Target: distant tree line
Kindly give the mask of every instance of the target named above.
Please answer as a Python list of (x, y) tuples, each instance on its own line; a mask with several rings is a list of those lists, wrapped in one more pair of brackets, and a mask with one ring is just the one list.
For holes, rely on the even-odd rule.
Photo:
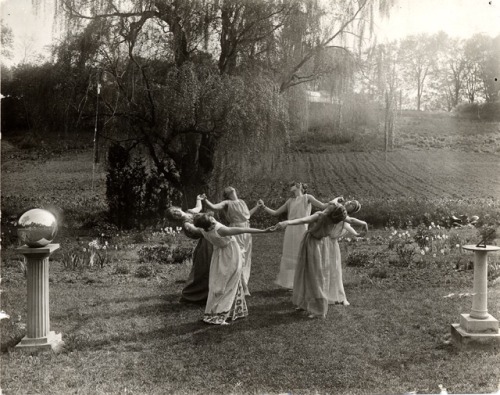
[(485, 117), (493, 117), (499, 108), (492, 103), (498, 103), (500, 96), (500, 35), (494, 38), (479, 33), (467, 39), (450, 38), (444, 31), (433, 35), (423, 34), (407, 37), (399, 41), (374, 46), (362, 54), (361, 59), (363, 66), (362, 91), (371, 97), (383, 101), (386, 94), (402, 108), (421, 110), (440, 110), (467, 113), (472, 108), (478, 109), (482, 107), (486, 111)]

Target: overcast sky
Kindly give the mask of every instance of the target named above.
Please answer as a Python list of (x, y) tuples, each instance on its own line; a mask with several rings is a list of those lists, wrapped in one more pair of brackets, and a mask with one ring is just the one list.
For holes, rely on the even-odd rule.
[[(378, 41), (397, 39), (410, 34), (416, 34), (425, 32), (432, 33), (442, 30), (446, 32), (451, 36), (466, 38), (476, 33), (484, 33), (494, 37), (500, 34), (500, 0), (397, 0), (397, 5), (391, 10), (389, 18), (377, 21), (377, 29)], [(32, 43), (33, 51), (37, 52), (42, 50), (43, 46), (52, 43), (52, 8), (53, 0), (42, 0), (41, 3), (45, 4), (46, 12), (42, 8), (36, 17), (33, 11), (32, 6), (32, 0), (0, 0), (0, 10), (2, 19), (12, 28), (16, 44), (15, 62), (19, 61), (28, 42)]]

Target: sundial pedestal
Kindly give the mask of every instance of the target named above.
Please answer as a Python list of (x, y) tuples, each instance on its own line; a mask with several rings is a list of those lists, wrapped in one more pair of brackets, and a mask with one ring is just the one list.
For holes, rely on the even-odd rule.
[(59, 352), (63, 344), (61, 335), (50, 330), (49, 299), (49, 258), (51, 254), (59, 248), (59, 244), (48, 244), (46, 247), (32, 248), (25, 245), (16, 250), (25, 256), (27, 265), (27, 331), (26, 335), (15, 347), (14, 349), (29, 352), (51, 350)]
[(500, 339), (499, 324), (498, 320), (488, 313), (487, 304), (487, 271), (488, 267), (487, 258), (488, 253), (500, 250), (500, 247), (487, 245), (467, 245), (462, 248), (474, 252), (474, 278), (472, 308), (470, 314), (461, 314), (460, 323), (451, 325), (451, 333), (454, 344), (461, 348), (474, 348), (478, 346), (500, 346)]

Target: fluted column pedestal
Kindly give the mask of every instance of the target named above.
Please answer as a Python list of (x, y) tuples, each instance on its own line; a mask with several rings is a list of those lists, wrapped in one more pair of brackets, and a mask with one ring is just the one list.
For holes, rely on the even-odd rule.
[(30, 352), (41, 350), (50, 350), (59, 351), (63, 344), (61, 334), (57, 334), (50, 330), (49, 297), (49, 258), (51, 254), (59, 248), (59, 244), (48, 244), (47, 246), (38, 248), (32, 248), (25, 246), (20, 247), (16, 250), (26, 257), (27, 271), (27, 334), (15, 347), (16, 349)]
[(462, 348), (466, 346), (488, 345), (500, 346), (500, 339), (499, 324), (498, 320), (488, 313), (487, 302), (487, 271), (488, 267), (487, 256), (488, 252), (494, 252), (500, 250), (500, 247), (487, 245), (482, 247), (471, 245), (467, 245), (462, 248), (474, 252), (474, 278), (472, 308), (470, 314), (461, 314), (460, 320), (460, 324), (452, 324), (451, 329), (452, 338), (455, 344)]

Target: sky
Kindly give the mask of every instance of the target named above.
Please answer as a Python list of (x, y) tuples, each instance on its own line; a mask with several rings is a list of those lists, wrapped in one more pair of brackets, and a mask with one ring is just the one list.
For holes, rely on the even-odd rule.
[[(428, 33), (432, 34), (442, 30), (451, 36), (465, 38), (469, 37), (476, 33), (482, 33), (492, 36), (500, 35), (500, 0), (397, 0), (396, 6), (391, 9), (389, 18), (379, 19), (376, 24), (376, 29), (379, 42), (401, 38), (411, 34)], [(19, 63), (28, 51), (29, 56), (43, 50), (43, 46), (51, 43), (53, 39), (52, 28), (52, 8), (53, 0), (40, 0), (44, 5), (36, 16), (33, 10), (32, 0), (0, 0), (0, 11), (1, 17), (13, 30), (15, 42), (15, 51), (13, 63)]]

